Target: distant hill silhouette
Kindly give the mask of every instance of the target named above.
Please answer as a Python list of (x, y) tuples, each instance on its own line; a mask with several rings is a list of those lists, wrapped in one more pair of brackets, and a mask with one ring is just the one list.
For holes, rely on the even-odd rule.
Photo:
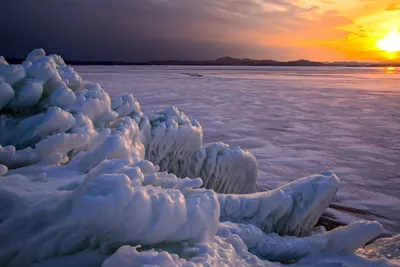
[[(177, 65), (186, 66), (190, 65), (199, 66), (306, 66), (313, 67), (311, 66), (320, 67), (326, 66), (359, 67), (378, 67), (391, 66), (400, 67), (400, 62), (396, 63), (378, 62), (360, 62), (352, 61), (330, 62), (320, 62), (301, 59), (296, 61), (286, 61), (264, 60), (258, 60), (245, 58), (243, 59), (234, 58), (226, 56), (227, 57), (221, 57), (215, 60), (186, 60), (182, 61), (178, 60), (162, 60), (142, 62), (114, 61), (93, 61), (71, 60), (66, 60), (66, 64), (77, 65)], [(20, 64), (24, 59), (6, 58), (7, 61), (12, 64)]]

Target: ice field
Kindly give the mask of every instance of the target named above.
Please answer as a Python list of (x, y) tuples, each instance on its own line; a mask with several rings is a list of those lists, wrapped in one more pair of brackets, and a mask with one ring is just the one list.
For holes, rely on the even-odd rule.
[(257, 159), (259, 170), (258, 186), (261, 190), (275, 188), (293, 180), (325, 170), (333, 170), (341, 180), (341, 187), (334, 201), (336, 210), (327, 210), (338, 219), (347, 222), (352, 221), (355, 217), (379, 220), (389, 232), (400, 232), (400, 71), (382, 68), (314, 67), (185, 67), (175, 66), (134, 67), (116, 66), (80, 66), (76, 69), (86, 79), (98, 82), (112, 95), (130, 92), (140, 101), (143, 111), (159, 110), (173, 104), (191, 117), (196, 119), (203, 125), (205, 142), (221, 141), (250, 151)]
[[(46, 55), (42, 48), (31, 52), (20, 65), (9, 65), (5, 58), (0, 58), (0, 267), (101, 266), (105, 267), (168, 266), (398, 266), (400, 262), (400, 237), (397, 224), (396, 178), (384, 180), (387, 186), (360, 186), (346, 176), (346, 171), (358, 174), (396, 174), (396, 118), (397, 92), (388, 90), (371, 93), (365, 85), (364, 92), (385, 106), (378, 107), (373, 100), (370, 108), (386, 116), (393, 115), (393, 122), (369, 113), (376, 125), (370, 123), (363, 129), (386, 135), (374, 127), (386, 127), (393, 139), (383, 135), (385, 155), (376, 156), (381, 163), (374, 162), (374, 168), (363, 162), (371, 173), (352, 164), (369, 153), (368, 139), (358, 140), (361, 136), (372, 138), (373, 134), (361, 135), (354, 123), (346, 121), (356, 115), (354, 101), (349, 112), (343, 113), (349, 106), (331, 97), (322, 98), (294, 88), (286, 96), (276, 80), (266, 92), (276, 90), (270, 97), (261, 96), (260, 85), (268, 83), (268, 74), (259, 79), (248, 73), (231, 75), (230, 71), (171, 69), (104, 67), (80, 67), (75, 70), (58, 55)], [(334, 142), (346, 141), (349, 158), (352, 151), (361, 148), (343, 168), (338, 155), (325, 161), (324, 154), (332, 151), (321, 141)], [(324, 218), (332, 217), (345, 225), (331, 229), (316, 224), (328, 208)], [(328, 127), (337, 111), (344, 118), (334, 127)], [(344, 138), (345, 133), (359, 133), (357, 142)], [(298, 78), (294, 78), (296, 87), (302, 88)], [(310, 117), (324, 124), (311, 123)], [(328, 77), (323, 83), (333, 86)], [(341, 181), (335, 173), (346, 177)], [(285, 140), (293, 147), (280, 143)]]

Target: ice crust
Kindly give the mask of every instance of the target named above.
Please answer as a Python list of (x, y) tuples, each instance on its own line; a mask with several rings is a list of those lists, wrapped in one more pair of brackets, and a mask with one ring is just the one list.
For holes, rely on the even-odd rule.
[(380, 234), (382, 229), (378, 222), (356, 222), (328, 232), (322, 226), (314, 227), (318, 219), (329, 205), (339, 188), (339, 179), (330, 171), (301, 179), (271, 191), (256, 192), (257, 167), (255, 159), (249, 152), (221, 143), (203, 144), (202, 126), (174, 107), (167, 108), (162, 111), (144, 114), (132, 94), (126, 94), (112, 98), (97, 84), (83, 81), (78, 74), (57, 55), (46, 55), (42, 48), (30, 53), (21, 65), (8, 65), (4, 58), (0, 56), (0, 266), (106, 266), (281, 266), (281, 261), (296, 266), (394, 266), (399, 264), (399, 236), (379, 240), (362, 249), (365, 244)]

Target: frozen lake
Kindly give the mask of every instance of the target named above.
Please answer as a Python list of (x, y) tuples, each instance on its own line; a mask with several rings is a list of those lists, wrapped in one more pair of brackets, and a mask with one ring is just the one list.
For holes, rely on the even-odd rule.
[(198, 120), (203, 126), (205, 143), (221, 141), (251, 151), (257, 159), (259, 166), (258, 188), (262, 190), (274, 188), (301, 177), (331, 169), (343, 182), (335, 201), (334, 208), (327, 211), (342, 221), (352, 220), (356, 217), (377, 220), (384, 224), (388, 232), (400, 232), (400, 71), (381, 68), (246, 67), (228, 67), (104, 66), (77, 66), (77, 70), (85, 80), (97, 81), (113, 96), (124, 93), (133, 93), (144, 111), (157, 110), (172, 105), (176, 106), (190, 117)]

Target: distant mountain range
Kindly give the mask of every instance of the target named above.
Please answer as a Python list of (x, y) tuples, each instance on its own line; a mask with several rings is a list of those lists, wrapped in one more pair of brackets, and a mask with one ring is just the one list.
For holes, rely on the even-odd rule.
[[(205, 60), (201, 61), (191, 60), (182, 61), (178, 60), (165, 60), (141, 62), (112, 61), (90, 61), (70, 60), (66, 60), (66, 64), (77, 65), (180, 65), (185, 66), (189, 65), (202, 66), (300, 66), (321, 67), (325, 66), (360, 67), (380, 67), (389, 66), (400, 67), (400, 62), (395, 63), (381, 62), (359, 62), (353, 61), (331, 62), (321, 62), (305, 60), (303, 59), (295, 61), (288, 61), (262, 60), (246, 59), (248, 58), (241, 59), (229, 57), (222, 57), (215, 60)], [(8, 62), (14, 64), (19, 64), (24, 60), (20, 59), (7, 59)]]

